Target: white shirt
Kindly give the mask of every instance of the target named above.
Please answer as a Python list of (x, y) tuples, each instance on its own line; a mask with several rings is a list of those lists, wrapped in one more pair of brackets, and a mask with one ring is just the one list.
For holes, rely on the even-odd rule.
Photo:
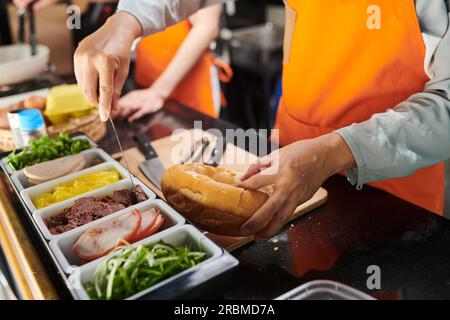
[[(396, 106), (386, 106), (386, 112), (373, 115), (369, 120), (337, 130), (351, 149), (357, 164), (357, 169), (347, 173), (350, 181), (359, 188), (365, 183), (396, 177), (406, 176), (422, 168), (450, 159), (450, 0), (415, 0), (417, 13), (426, 49), (424, 68), (430, 79), (422, 92), (418, 92)], [(120, 0), (119, 10), (126, 11), (135, 16), (141, 24), (146, 35), (159, 31), (187, 17), (200, 8), (212, 4), (225, 2), (225, 0)]]

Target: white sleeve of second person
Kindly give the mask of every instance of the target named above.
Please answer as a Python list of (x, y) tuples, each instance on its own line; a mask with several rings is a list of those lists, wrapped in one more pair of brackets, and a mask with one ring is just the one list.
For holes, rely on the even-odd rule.
[(355, 158), (357, 165), (357, 169), (348, 171), (347, 176), (352, 184), (356, 184), (358, 189), (366, 183), (397, 177), (407, 176), (422, 168), (450, 159), (450, 29), (449, 25), (450, 17), (448, 9), (444, 13), (445, 23), (441, 41), (437, 43), (431, 63), (427, 71), (432, 79), (426, 84), (424, 91), (414, 94), (410, 98), (384, 113), (374, 115), (367, 121), (337, 130), (349, 146)]
[(194, 13), (199, 9), (211, 5), (225, 2), (228, 0), (120, 0), (118, 6), (118, 11), (124, 11), (133, 15), (138, 20), (142, 27), (143, 31), (143, 37), (163, 30), (167, 27), (172, 25), (188, 17)]

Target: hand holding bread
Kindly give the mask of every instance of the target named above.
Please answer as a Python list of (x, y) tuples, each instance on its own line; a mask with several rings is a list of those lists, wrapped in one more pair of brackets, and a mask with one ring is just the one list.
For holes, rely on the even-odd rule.
[(269, 196), (267, 192), (256, 190), (247, 190), (236, 186), (240, 177), (239, 173), (222, 168), (217, 168), (201, 164), (186, 164), (173, 166), (167, 169), (161, 181), (162, 191), (168, 203), (188, 219), (204, 230), (220, 235), (241, 236), (240, 227), (248, 219), (265, 203)]

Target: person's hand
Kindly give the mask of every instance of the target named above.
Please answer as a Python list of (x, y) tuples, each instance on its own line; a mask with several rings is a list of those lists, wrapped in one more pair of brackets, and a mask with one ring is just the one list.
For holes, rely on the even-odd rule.
[[(59, 0), (37, 0), (33, 6), (33, 10), (37, 11), (46, 7), (48, 7), (55, 4), (59, 2)], [(34, 0), (13, 0), (13, 3), (16, 7), (21, 9), (24, 8), (28, 7), (28, 5)]]
[(148, 114), (153, 113), (161, 109), (166, 101), (166, 97), (155, 89), (151, 87), (147, 89), (135, 90), (122, 97), (119, 101), (118, 108), (114, 113), (114, 115), (123, 119), (127, 118), (129, 123), (139, 119)]
[(264, 205), (248, 220), (241, 226), (241, 232), (244, 236), (256, 234), (256, 239), (265, 239), (275, 236), (279, 231), (292, 216), (297, 206), (311, 199), (316, 192), (327, 178), (343, 170), (355, 167), (355, 161), (350, 150), (342, 138), (335, 132), (315, 139), (299, 141), (272, 153), (250, 166), (248, 170), (242, 177), (241, 182), (238, 186), (247, 189), (258, 189), (272, 184), (274, 190)]
[(138, 21), (132, 15), (125, 12), (118, 12), (107, 20), (105, 24), (93, 34), (83, 40), (79, 45), (74, 56), (74, 63), (75, 75), (79, 86), (90, 103), (94, 105), (98, 105), (100, 117), (102, 121), (107, 121), (110, 116), (111, 110), (117, 107), (118, 100), (129, 71), (130, 53), (132, 42), (136, 38), (142, 34), (142, 28)]

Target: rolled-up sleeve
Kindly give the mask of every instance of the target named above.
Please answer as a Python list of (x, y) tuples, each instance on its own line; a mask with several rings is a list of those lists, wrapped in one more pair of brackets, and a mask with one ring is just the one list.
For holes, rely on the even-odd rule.
[(118, 11), (124, 11), (134, 16), (138, 20), (142, 27), (144, 36), (152, 34), (163, 30), (167, 27), (176, 23), (181, 20), (186, 18), (195, 12), (200, 8), (219, 3), (225, 2), (226, 0), (161, 0), (120, 0), (118, 7)]
[(407, 176), (420, 169), (447, 160), (450, 156), (450, 32), (448, 29), (437, 47), (429, 70), (431, 79), (426, 85), (424, 91), (414, 94), (410, 98), (384, 113), (374, 115), (367, 121), (337, 130), (349, 146), (356, 160), (357, 168), (347, 172), (348, 179), (359, 188), (365, 183), (397, 177)]

